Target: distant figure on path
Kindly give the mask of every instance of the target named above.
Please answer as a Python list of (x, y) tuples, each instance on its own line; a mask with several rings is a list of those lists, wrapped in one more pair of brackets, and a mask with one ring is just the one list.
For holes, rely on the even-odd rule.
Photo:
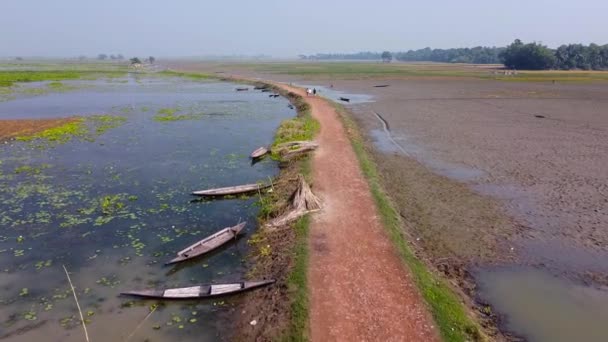
[(312, 94), (312, 90), (309, 88), (307, 88), (306, 92), (308, 97), (309, 96)]
[(313, 88), (313, 96), (316, 96), (317, 92), (316, 88)]

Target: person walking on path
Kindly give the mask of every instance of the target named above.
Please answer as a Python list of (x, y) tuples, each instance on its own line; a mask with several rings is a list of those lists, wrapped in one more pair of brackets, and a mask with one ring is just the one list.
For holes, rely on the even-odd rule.
[(317, 92), (316, 88), (313, 88), (313, 96), (316, 96)]

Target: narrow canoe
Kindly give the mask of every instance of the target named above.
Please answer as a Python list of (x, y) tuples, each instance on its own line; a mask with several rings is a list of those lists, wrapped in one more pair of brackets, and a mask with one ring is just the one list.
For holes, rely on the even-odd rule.
[(125, 295), (136, 296), (149, 298), (170, 299), (188, 299), (205, 298), (229, 295), (250, 290), (272, 284), (276, 280), (265, 280), (261, 281), (247, 281), (234, 283), (220, 284), (208, 284), (182, 288), (164, 289), (155, 289), (123, 292), (120, 294)]
[(268, 153), (268, 149), (265, 147), (259, 147), (259, 148), (253, 151), (250, 156), (254, 159), (257, 158), (259, 158), (263, 156), (267, 153)]
[(346, 102), (350, 102), (350, 99), (349, 98), (341, 97), (340, 96), (340, 100)]
[(191, 259), (207, 253), (214, 250), (235, 238), (243, 229), (246, 223), (243, 222), (235, 226), (225, 228), (213, 234), (178, 252), (175, 258), (166, 263), (166, 265), (172, 264)]
[(250, 89), (248, 88), (244, 87), (246, 88), (236, 88), (236, 91), (247, 91)]
[(199, 196), (213, 197), (214, 196), (226, 196), (231, 195), (242, 194), (261, 190), (271, 186), (268, 184), (245, 184), (247, 185), (242, 185), (230, 187), (216, 188), (215, 189), (201, 190), (192, 192), (192, 195)]

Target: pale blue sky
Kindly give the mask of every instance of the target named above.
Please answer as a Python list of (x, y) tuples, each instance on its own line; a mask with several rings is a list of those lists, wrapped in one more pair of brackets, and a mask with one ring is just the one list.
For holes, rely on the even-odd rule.
[(0, 0), (0, 56), (67, 56), (121, 53), (125, 55), (186, 56), (248, 54), (266, 54), (278, 57), (290, 57), (301, 53), (373, 51), (382, 50), (401, 51), (429, 46), (437, 48), (506, 45), (516, 38), (526, 41), (539, 40), (552, 47), (565, 43), (608, 43), (608, 0), (471, 0), (451, 1), (441, 0), (409, 1), (387, 0), (379, 1), (337, 0), (282, 1), (274, 0), (221, 0), (217, 1), (195, 0), (160, 1), (156, 0)]

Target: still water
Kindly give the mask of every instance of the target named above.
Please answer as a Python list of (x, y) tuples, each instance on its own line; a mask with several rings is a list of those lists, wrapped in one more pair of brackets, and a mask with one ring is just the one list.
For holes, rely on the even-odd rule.
[[(215, 81), (201, 82), (178, 78), (155, 76), (138, 77), (130, 76), (122, 79), (62, 82), (72, 87), (70, 91), (18, 97), (0, 104), (0, 119), (68, 117), (107, 114), (124, 118), (112, 128), (99, 129), (99, 121), (85, 119), (90, 133), (65, 142), (15, 141), (0, 145), (0, 338), (12, 341), (82, 341), (84, 337), (77, 311), (62, 265), (69, 269), (93, 341), (122, 341), (131, 336), (131, 341), (214, 341), (222, 338), (235, 298), (199, 301), (169, 302), (144, 301), (117, 296), (120, 291), (151, 287), (179, 287), (202, 283), (240, 280), (244, 276), (247, 251), (246, 236), (214, 254), (183, 265), (168, 267), (163, 266), (177, 251), (211, 233), (241, 220), (247, 222), (246, 235), (256, 230), (256, 198), (238, 198), (219, 201), (192, 202), (191, 190), (261, 181), (278, 174), (277, 165), (268, 159), (252, 167), (247, 155), (256, 147), (269, 144), (280, 122), (295, 115), (284, 98), (270, 98), (262, 92), (235, 92), (236, 84)], [(158, 115), (177, 115), (178, 120), (158, 121)]]
[(481, 298), (491, 303), (497, 311), (505, 316), (507, 329), (531, 341), (566, 342), (574, 341), (599, 342), (608, 341), (608, 290), (581, 285), (552, 275), (541, 270), (530, 268), (508, 268), (502, 269), (486, 270), (478, 274), (477, 278), (479, 282)]

